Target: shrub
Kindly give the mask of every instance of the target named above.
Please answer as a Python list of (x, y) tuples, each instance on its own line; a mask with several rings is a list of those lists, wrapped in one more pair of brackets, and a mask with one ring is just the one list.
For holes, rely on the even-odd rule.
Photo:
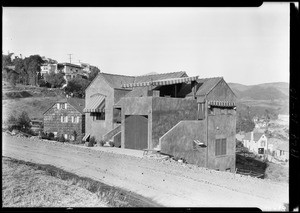
[(92, 136), (89, 141), (90, 143), (94, 145), (96, 142), (95, 138), (96, 137)]
[(59, 138), (59, 142), (65, 142), (66, 141), (63, 135), (62, 134)]
[(102, 146), (104, 146), (105, 142), (104, 140), (100, 140), (99, 144)]
[(114, 142), (112, 141), (110, 141), (109, 144), (111, 147), (114, 147)]
[(49, 134), (48, 132), (48, 139), (52, 140), (53, 138), (54, 140), (55, 135), (54, 137), (54, 133), (50, 132)]

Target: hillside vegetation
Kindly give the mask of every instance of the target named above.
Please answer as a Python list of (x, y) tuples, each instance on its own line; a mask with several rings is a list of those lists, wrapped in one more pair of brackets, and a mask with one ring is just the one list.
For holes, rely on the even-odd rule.
[(43, 113), (53, 104), (57, 101), (64, 97), (63, 91), (59, 89), (52, 89), (20, 85), (16, 85), (16, 87), (11, 87), (8, 83), (3, 82), (2, 84), (3, 88), (2, 93), (2, 121), (6, 121), (10, 115), (18, 116), (22, 111), (26, 111), (31, 119), (43, 119)]

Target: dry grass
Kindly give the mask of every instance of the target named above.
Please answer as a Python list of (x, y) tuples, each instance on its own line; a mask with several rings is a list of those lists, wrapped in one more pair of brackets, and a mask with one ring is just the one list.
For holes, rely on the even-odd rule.
[(45, 207), (101, 207), (105, 206), (110, 207), (148, 207), (161, 206), (148, 198), (144, 198), (132, 192), (128, 192), (118, 188), (109, 186), (89, 178), (81, 177), (50, 165), (44, 165), (3, 157), (2, 163), (3, 170), (2, 181), (3, 185), (2, 190), (2, 198), (3, 206), (8, 207), (16, 206), (21, 207), (36, 207), (40, 206)]
[(268, 166), (265, 172), (265, 178), (268, 179), (276, 181), (285, 182), (289, 182), (289, 168), (288, 166), (284, 166), (279, 164), (275, 164), (275, 163), (270, 162), (269, 161)]
[(71, 181), (62, 180), (48, 175), (46, 171), (37, 170), (28, 165), (16, 162), (6, 158), (2, 158), (2, 203), (3, 207), (105, 207), (108, 205), (95, 194), (83, 188), (73, 184)]

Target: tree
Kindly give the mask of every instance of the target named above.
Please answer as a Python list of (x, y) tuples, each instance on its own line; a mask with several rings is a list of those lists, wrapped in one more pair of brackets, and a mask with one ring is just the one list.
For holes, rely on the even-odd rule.
[(13, 62), (14, 62), (15, 67), (15, 71), (19, 74), (19, 83), (27, 85), (29, 82), (29, 80), (27, 72), (24, 65), (23, 59), (16, 57)]
[(2, 69), (7, 66), (12, 66), (13, 64), (12, 59), (11, 61), (11, 56), (15, 53), (10, 53), (7, 55), (3, 55), (2, 53)]
[(24, 130), (29, 130), (31, 127), (31, 120), (28, 115), (27, 112), (23, 111), (19, 116), (17, 122), (19, 127)]
[(53, 88), (61, 87), (66, 82), (64, 78), (64, 74), (61, 72), (57, 73), (57, 74), (53, 72), (48, 73), (50, 74), (46, 73), (45, 76), (46, 83), (47, 81), (51, 86)]
[(89, 75), (88, 80), (91, 81), (97, 76), (100, 71), (97, 67), (93, 66), (91, 68), (91, 73)]
[(66, 94), (71, 95), (72, 93), (74, 97), (83, 98), (85, 94), (85, 90), (88, 85), (89, 85), (90, 81), (89, 81), (78, 76), (75, 78), (70, 80), (65, 88), (65, 90)]
[(248, 114), (244, 116), (240, 113), (238, 113), (236, 125), (236, 132), (238, 132), (242, 131), (249, 132), (253, 131), (254, 127), (255, 129), (255, 124), (251, 118)]
[(40, 72), (40, 67), (42, 63), (44, 63), (43, 59), (38, 55), (32, 55), (29, 57), (24, 59), (24, 65), (28, 75), (29, 79), (29, 84), (33, 85), (37, 85), (38, 79), (38, 75)]

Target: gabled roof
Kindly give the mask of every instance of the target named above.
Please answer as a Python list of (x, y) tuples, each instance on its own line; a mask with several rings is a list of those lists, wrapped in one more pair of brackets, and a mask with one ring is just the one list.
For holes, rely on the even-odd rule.
[(222, 77), (216, 77), (212, 78), (208, 78), (198, 79), (197, 82), (199, 83), (199, 87), (196, 94), (197, 95), (199, 96), (206, 95), (224, 78)]
[(246, 136), (242, 139), (245, 140), (251, 140), (251, 132), (248, 132), (244, 135)]
[(122, 84), (133, 83), (135, 78), (134, 76), (130, 76), (120, 75), (105, 73), (99, 73), (98, 75), (104, 76), (103, 77), (112, 88), (122, 88)]
[(83, 110), (85, 106), (85, 99), (75, 98), (69, 98), (68, 97), (67, 102), (71, 105), (77, 110), (81, 113), (83, 114), (84, 113)]
[[(265, 134), (263, 133), (254, 132), (253, 135), (253, 139), (254, 141), (258, 141), (262, 136), (263, 135)], [(246, 133), (244, 139), (242, 140), (251, 140), (251, 132), (247, 132), (249, 133)]]
[(63, 103), (67, 102), (71, 105), (79, 112), (82, 114), (84, 114), (83, 110), (85, 106), (85, 99), (75, 98), (64, 98), (62, 99), (61, 99), (52, 104), (43, 114), (44, 114), (56, 104), (59, 103)]

